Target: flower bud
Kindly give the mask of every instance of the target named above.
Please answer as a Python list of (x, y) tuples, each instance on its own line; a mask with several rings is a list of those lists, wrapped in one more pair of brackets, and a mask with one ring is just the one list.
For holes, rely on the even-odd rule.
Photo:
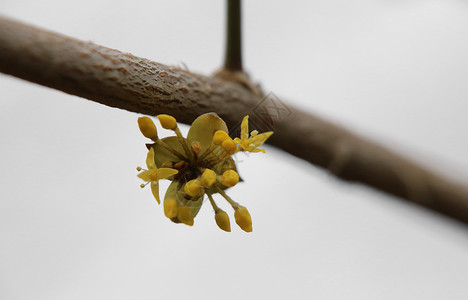
[(185, 193), (189, 195), (190, 197), (194, 197), (199, 196), (203, 194), (204, 190), (203, 186), (201, 185), (198, 179), (194, 179), (189, 181), (185, 184), (184, 189)]
[(217, 130), (214, 135), (213, 138), (213, 143), (216, 145), (221, 145), (223, 141), (224, 141), (231, 138), (229, 136), (225, 131), (219, 130)]
[(163, 204), (164, 208), (164, 213), (167, 218), (173, 218), (177, 216), (178, 214), (178, 207), (176, 199), (172, 198), (167, 198), (169, 199), (165, 199)]
[(220, 209), (216, 212), (215, 216), (215, 220), (219, 228), (227, 232), (231, 232), (230, 223), (228, 214), (224, 211)]
[(224, 140), (221, 144), (222, 149), (230, 155), (235, 153), (237, 149), (237, 145), (236, 144), (233, 140), (229, 138), (229, 139)]
[(175, 118), (169, 115), (163, 114), (161, 114), (157, 116), (163, 128), (173, 130), (177, 128), (177, 122)]
[(235, 186), (238, 182), (239, 180), (239, 176), (237, 172), (233, 170), (228, 170), (224, 172), (220, 179), (220, 181), (224, 186), (231, 187)]
[(236, 222), (241, 229), (247, 232), (252, 232), (252, 224), (251, 217), (248, 211), (245, 207), (241, 206), (239, 206), (235, 211), (235, 218)]
[(158, 138), (157, 131), (156, 127), (154, 123), (149, 117), (144, 116), (138, 118), (138, 125), (140, 130), (144, 136), (148, 138), (153, 140), (157, 140)]
[(180, 222), (181, 222), (187, 225), (192, 226), (194, 223), (194, 219), (191, 211), (189, 207), (185, 206), (182, 206), (178, 208), (178, 212), (177, 216)]
[(213, 185), (216, 181), (217, 176), (215, 172), (213, 170), (209, 169), (205, 169), (201, 176), (200, 180), (202, 185), (205, 187), (209, 187)]

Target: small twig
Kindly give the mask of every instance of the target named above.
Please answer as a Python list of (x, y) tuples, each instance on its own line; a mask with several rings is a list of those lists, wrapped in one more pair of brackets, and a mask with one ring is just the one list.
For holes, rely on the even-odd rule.
[(224, 67), (226, 70), (233, 71), (243, 71), (242, 60), (242, 54), (241, 25), (241, 0), (227, 0), (227, 19), (226, 42), (226, 53)]
[[(208, 77), (154, 62), (128, 54), (33, 27), (0, 16), (0, 72), (8, 74), (110, 106), (150, 115), (165, 113), (174, 115), (179, 121), (189, 124), (199, 115), (206, 112), (215, 111), (225, 120), (231, 129), (262, 100), (262, 96), (241, 84), (214, 77)], [(439, 213), (468, 224), (468, 192), (467, 188), (438, 175), (375, 143), (360, 137), (343, 128), (289, 105), (290, 116), (273, 123), (275, 133), (267, 142), (317, 166), (329, 169), (339, 178), (364, 184), (422, 206)], [(251, 124), (264, 122), (269, 116), (251, 114)]]

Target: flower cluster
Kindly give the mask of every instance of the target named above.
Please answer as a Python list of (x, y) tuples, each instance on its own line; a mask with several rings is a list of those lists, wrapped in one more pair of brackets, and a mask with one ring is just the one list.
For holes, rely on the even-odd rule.
[(248, 116), (244, 117), (241, 126), (241, 137), (233, 139), (229, 136), (227, 127), (224, 121), (214, 113), (208, 113), (198, 117), (193, 123), (185, 139), (179, 129), (175, 118), (165, 114), (157, 116), (163, 128), (174, 131), (176, 135), (160, 139), (155, 125), (149, 117), (139, 117), (138, 122), (140, 130), (145, 137), (150, 139), (154, 142), (146, 145), (149, 149), (146, 160), (147, 169), (137, 168), (140, 172), (137, 176), (147, 183), (141, 185), (142, 188), (149, 184), (156, 201), (160, 203), (158, 180), (167, 179), (171, 181), (165, 195), (163, 204), (165, 216), (177, 223), (182, 223), (192, 226), (195, 218), (200, 209), (206, 194), (214, 210), (216, 223), (224, 231), (231, 231), (228, 214), (217, 206), (213, 198), (213, 194), (219, 194), (232, 206), (236, 223), (246, 232), (252, 232), (252, 224), (251, 217), (247, 209), (231, 199), (225, 191), (239, 182), (239, 176), (232, 155), (240, 151), (257, 152), (266, 152), (262, 149), (258, 149), (268, 138), (274, 132), (259, 133), (255, 130), (249, 133), (248, 122)]

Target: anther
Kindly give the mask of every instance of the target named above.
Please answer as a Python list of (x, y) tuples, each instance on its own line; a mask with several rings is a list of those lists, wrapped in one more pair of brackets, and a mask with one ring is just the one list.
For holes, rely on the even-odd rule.
[(192, 151), (196, 154), (199, 154), (201, 152), (202, 148), (201, 144), (197, 141), (195, 141), (191, 143), (191, 147)]

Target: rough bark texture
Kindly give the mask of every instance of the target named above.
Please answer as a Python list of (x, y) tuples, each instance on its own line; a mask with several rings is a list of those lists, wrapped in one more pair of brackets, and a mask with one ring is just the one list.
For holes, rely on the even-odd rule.
[(0, 71), (8, 74), (110, 106), (150, 115), (165, 113), (173, 115), (180, 121), (189, 124), (200, 114), (215, 111), (227, 122), (230, 128), (236, 128), (244, 115), (250, 114), (252, 123), (261, 129), (273, 129), (276, 133), (270, 138), (269, 143), (313, 164), (327, 169), (342, 179), (358, 182), (410, 201), (468, 224), (468, 189), (443, 178), (376, 144), (315, 116), (290, 106), (279, 117), (270, 111), (262, 93), (243, 78), (234, 74), (230, 80), (226, 80), (226, 74), (215, 77), (208, 77), (177, 68), (168, 66), (129, 54), (33, 27), (4, 17), (0, 17)]

